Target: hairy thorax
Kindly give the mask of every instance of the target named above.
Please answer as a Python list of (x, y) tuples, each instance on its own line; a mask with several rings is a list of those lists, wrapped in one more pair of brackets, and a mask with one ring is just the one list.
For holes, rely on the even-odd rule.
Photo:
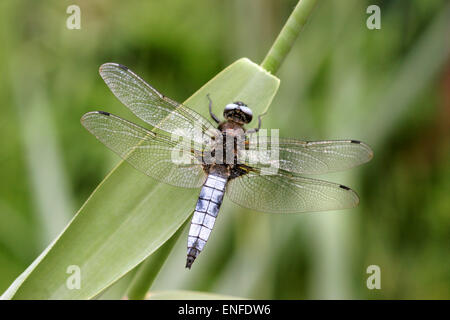
[(232, 121), (225, 121), (219, 124), (218, 129), (222, 132), (222, 136), (216, 141), (213, 153), (214, 158), (217, 160), (206, 168), (209, 173), (218, 174), (224, 177), (230, 177), (234, 175), (233, 173), (237, 165), (237, 160), (238, 150), (241, 146), (241, 142), (245, 137), (245, 130), (242, 124)]
[(219, 130), (228, 135), (235, 136), (244, 136), (245, 130), (242, 124), (232, 121), (225, 121), (221, 123), (220, 123), (218, 127)]

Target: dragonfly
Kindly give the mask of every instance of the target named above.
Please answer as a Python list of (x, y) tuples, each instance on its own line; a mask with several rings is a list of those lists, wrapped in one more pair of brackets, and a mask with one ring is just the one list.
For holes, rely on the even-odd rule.
[[(208, 94), (209, 112), (212, 122), (191, 109), (161, 94), (127, 67), (116, 63), (107, 63), (100, 66), (99, 73), (114, 95), (136, 116), (152, 127), (148, 129), (104, 111), (95, 111), (84, 114), (81, 119), (82, 125), (99, 140), (135, 168), (158, 181), (179, 187), (201, 189), (193, 214), (188, 235), (186, 268), (190, 269), (194, 261), (204, 249), (215, 224), (225, 193), (229, 200), (243, 207), (261, 212), (282, 213), (294, 213), (346, 209), (356, 207), (360, 200), (355, 191), (346, 186), (304, 176), (322, 174), (344, 170), (366, 163), (374, 156), (371, 148), (363, 142), (355, 140), (303, 141), (289, 138), (261, 139), (265, 144), (265, 148), (255, 148), (251, 142), (261, 136), (261, 113), (258, 117), (258, 126), (251, 129), (244, 128), (253, 120), (252, 110), (242, 101), (231, 102), (224, 106), (223, 121), (212, 112), (212, 100)], [(267, 170), (269, 163), (275, 170)], [(189, 142), (179, 142), (182, 137)], [(181, 154), (180, 160), (173, 156)], [(272, 150), (276, 157), (271, 158)]]

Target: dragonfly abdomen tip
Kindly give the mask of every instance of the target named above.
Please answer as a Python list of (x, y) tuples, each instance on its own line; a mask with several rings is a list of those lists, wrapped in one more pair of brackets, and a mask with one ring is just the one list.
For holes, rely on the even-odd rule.
[(188, 256), (187, 258), (186, 265), (185, 267), (189, 269), (191, 269), (191, 267), (195, 259), (193, 256)]

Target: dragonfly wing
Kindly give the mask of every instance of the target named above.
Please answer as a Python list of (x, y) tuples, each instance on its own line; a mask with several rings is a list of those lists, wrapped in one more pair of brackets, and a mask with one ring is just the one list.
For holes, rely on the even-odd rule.
[(208, 143), (210, 137), (216, 137), (220, 132), (206, 119), (194, 111), (164, 96), (148, 84), (133, 72), (126, 67), (122, 65), (114, 63), (106, 63), (101, 66), (99, 72), (105, 82), (117, 98), (138, 117), (152, 126), (178, 136), (183, 137), (188, 137), (195, 142), (201, 144)]
[(290, 175), (280, 170), (277, 174), (269, 175), (263, 175), (252, 171), (229, 181), (227, 185), (226, 193), (230, 200), (244, 207), (258, 211), (277, 213), (295, 213), (343, 209), (356, 207), (359, 203), (359, 199), (356, 193), (348, 187), (330, 182)]
[[(318, 141), (308, 142), (292, 139), (278, 139), (278, 142), (271, 142), (269, 137), (258, 137), (259, 146), (250, 141), (250, 149), (245, 151), (247, 158), (246, 162), (251, 166), (260, 167), (272, 166), (290, 172), (300, 174), (321, 174), (349, 169), (367, 162), (373, 157), (373, 152), (370, 147), (360, 141), (354, 140)], [(257, 147), (251, 147), (252, 145)]]
[(85, 128), (104, 144), (137, 169), (146, 174), (162, 182), (181, 187), (192, 188), (200, 187), (206, 179), (206, 175), (199, 160), (201, 157), (198, 156), (201, 152), (193, 150), (183, 144), (171, 140), (165, 136), (156, 134), (121, 118), (106, 112), (97, 111), (87, 113), (81, 118), (81, 122)]

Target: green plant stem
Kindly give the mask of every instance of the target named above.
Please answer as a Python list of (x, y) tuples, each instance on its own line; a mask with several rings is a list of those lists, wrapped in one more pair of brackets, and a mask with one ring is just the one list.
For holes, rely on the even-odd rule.
[(131, 300), (143, 300), (145, 297), (165, 261), (172, 250), (180, 235), (183, 231), (189, 221), (189, 218), (172, 236), (169, 240), (164, 243), (158, 250), (151, 255), (138, 266), (138, 269), (129, 286), (126, 297)]
[(299, 0), (299, 1), (275, 41), (260, 66), (274, 75), (289, 52), (300, 31), (305, 24), (315, 5), (317, 0)]

